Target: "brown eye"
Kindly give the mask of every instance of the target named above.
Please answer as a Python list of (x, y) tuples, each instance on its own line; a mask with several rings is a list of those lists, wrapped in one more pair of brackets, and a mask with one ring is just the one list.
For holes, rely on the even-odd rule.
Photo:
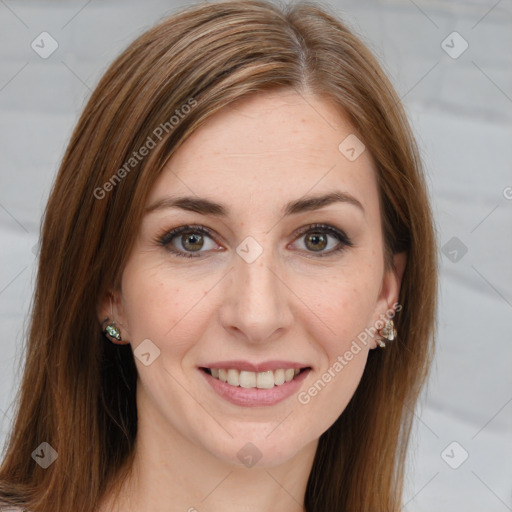
[(327, 239), (327, 235), (322, 233), (313, 233), (306, 236), (306, 246), (314, 251), (324, 250), (327, 245), (328, 241)]
[(202, 234), (191, 233), (181, 234), (181, 245), (185, 250), (196, 251), (201, 249), (204, 243), (203, 236)]
[[(179, 256), (190, 258), (191, 257), (199, 257), (207, 250), (215, 250), (217, 246), (214, 242), (211, 234), (209, 230), (201, 226), (192, 226), (186, 225), (174, 229), (166, 233), (158, 239), (158, 243), (171, 252)], [(210, 241), (210, 246), (208, 246), (208, 238)]]
[[(298, 234), (298, 239), (304, 239), (305, 252), (310, 253), (318, 253), (314, 256), (320, 257), (329, 256), (354, 245), (345, 233), (332, 226), (324, 224), (314, 224), (302, 229)], [(331, 243), (330, 239), (333, 239), (339, 243)], [(329, 246), (329, 250), (324, 250)]]

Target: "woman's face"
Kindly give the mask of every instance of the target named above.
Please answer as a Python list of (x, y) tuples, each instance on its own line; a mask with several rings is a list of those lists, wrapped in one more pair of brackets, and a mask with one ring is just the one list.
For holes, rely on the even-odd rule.
[[(385, 273), (376, 173), (369, 153), (356, 144), (353, 129), (325, 99), (282, 89), (244, 99), (218, 113), (190, 137), (169, 162), (150, 193), (137, 241), (122, 277), (121, 293), (115, 295), (114, 316), (124, 341), (131, 343), (139, 376), (137, 395), (139, 421), (158, 435), (170, 436), (228, 463), (271, 466), (287, 460), (312, 446), (345, 409), (361, 378), (370, 348), (377, 346), (364, 329), (376, 326), (397, 299), (401, 272)], [(110, 304), (105, 300), (101, 318), (110, 315)], [(338, 199), (323, 201), (318, 198), (338, 193)], [(186, 232), (169, 233), (188, 225), (194, 226)], [(406, 262), (396, 259), (398, 269)]]

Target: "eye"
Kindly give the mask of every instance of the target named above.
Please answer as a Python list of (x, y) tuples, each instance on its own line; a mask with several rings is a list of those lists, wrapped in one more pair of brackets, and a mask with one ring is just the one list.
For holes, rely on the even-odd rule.
[[(213, 240), (211, 231), (203, 226), (185, 225), (171, 230), (157, 238), (156, 242), (177, 256), (189, 258), (196, 257), (201, 257), (202, 249), (209, 250), (219, 250)], [(305, 237), (304, 243), (306, 252), (317, 253), (313, 256), (323, 257), (331, 255), (354, 245), (345, 233), (332, 226), (324, 224), (313, 224), (301, 229), (295, 236), (299, 239)], [(329, 238), (334, 238), (338, 242), (328, 251), (323, 251), (329, 244)], [(205, 239), (210, 239), (210, 247), (207, 242), (205, 245)]]
[[(194, 253), (202, 253), (201, 249), (205, 247), (205, 238), (209, 238), (213, 242), (210, 231), (206, 228), (202, 226), (194, 226), (186, 225), (173, 229), (162, 236), (156, 242), (165, 247), (171, 252), (179, 256), (188, 258), (201, 256)], [(206, 250), (215, 250), (215, 244), (209, 247), (206, 243)], [(181, 236), (177, 238), (180, 234)]]
[[(297, 235), (300, 239), (304, 238), (304, 244), (307, 252), (318, 253), (314, 256), (322, 257), (329, 256), (340, 251), (341, 251), (347, 247), (352, 247), (353, 244), (347, 235), (342, 231), (332, 226), (324, 224), (314, 224), (301, 229)], [(329, 244), (329, 237), (335, 239), (338, 243), (334, 243), (334, 247), (327, 251), (323, 251)]]

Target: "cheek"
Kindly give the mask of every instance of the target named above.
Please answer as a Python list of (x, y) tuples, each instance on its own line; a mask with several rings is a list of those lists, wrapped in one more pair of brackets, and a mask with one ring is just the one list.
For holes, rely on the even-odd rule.
[(209, 328), (212, 313), (221, 303), (212, 304), (215, 288), (219, 280), (218, 276), (206, 269), (203, 273), (189, 273), (171, 268), (164, 263), (146, 257), (134, 258), (124, 270), (122, 287), (124, 299), (123, 304), (129, 337), (124, 338), (131, 342), (133, 351), (144, 339), (149, 339), (159, 348), (167, 366), (181, 365), (185, 356), (197, 343)]
[[(174, 278), (159, 265), (146, 265), (135, 261), (127, 266), (123, 275), (123, 307), (130, 337), (134, 349), (141, 340), (149, 338), (158, 346), (168, 345), (167, 340), (174, 339), (175, 332), (190, 323), (185, 321), (188, 314), (201, 297), (202, 293), (197, 286), (189, 286), (181, 280)], [(179, 350), (179, 343), (173, 342), (172, 347)]]
[(321, 320), (319, 329), (323, 332), (318, 332), (316, 338), (321, 340), (325, 351), (330, 359), (337, 357), (365, 328), (370, 326), (375, 311), (376, 301), (380, 286), (378, 264), (365, 264), (362, 260), (360, 265), (347, 267), (341, 272), (326, 279), (317, 282), (316, 292), (312, 294), (310, 289), (308, 294), (305, 288), (302, 292), (304, 297), (309, 296), (308, 301), (312, 311), (308, 314), (313, 318), (315, 316)]
[(343, 278), (336, 287), (332, 283), (326, 291), (315, 298), (316, 309), (314, 311), (322, 320), (318, 329), (313, 335), (318, 344), (320, 366), (298, 397), (299, 404), (309, 416), (317, 418), (317, 423), (309, 425), (307, 431), (313, 438), (319, 428), (323, 432), (333, 424), (346, 407), (358, 386), (366, 364), (370, 345), (358, 338), (371, 324), (378, 287), (372, 272), (352, 272), (350, 278)]

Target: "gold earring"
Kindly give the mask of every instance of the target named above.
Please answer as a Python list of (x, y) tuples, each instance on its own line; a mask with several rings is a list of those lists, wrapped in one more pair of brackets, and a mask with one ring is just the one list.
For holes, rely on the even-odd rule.
[(381, 339), (377, 338), (377, 342), (381, 348), (385, 348), (385, 344), (382, 338), (387, 340), (392, 341), (396, 338), (397, 332), (395, 328), (394, 329), (394, 324), (392, 320), (388, 320), (383, 328), (378, 331), (378, 333), (381, 337)]

